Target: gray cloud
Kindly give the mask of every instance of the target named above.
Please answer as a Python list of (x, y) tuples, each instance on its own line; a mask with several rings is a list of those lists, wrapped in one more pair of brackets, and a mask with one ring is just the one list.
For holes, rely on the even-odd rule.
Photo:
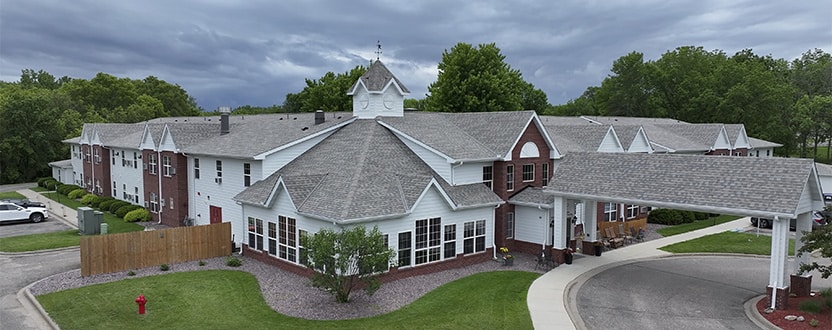
[(92, 1), (13, 0), (0, 5), (0, 80), (17, 81), (21, 69), (44, 69), (57, 76), (90, 78), (99, 72), (138, 79), (151, 75), (182, 86), (204, 107), (281, 104), (286, 94), (301, 91), (305, 78), (317, 79), (327, 72), (342, 73), (375, 57), (375, 41), (382, 40), (382, 59), (412, 91), (411, 97), (422, 98), (436, 75), (436, 68), (443, 51), (459, 43), (497, 43), (510, 66), (521, 71), (526, 80), (545, 91), (554, 105), (579, 96), (586, 87), (600, 84), (614, 60), (634, 50), (644, 53), (647, 60), (680, 46), (697, 45), (709, 50), (720, 49), (730, 54), (750, 47), (757, 54), (792, 59), (814, 47), (832, 51), (832, 3), (825, 0), (781, 2), (740, 1), (439, 1), (265, 1), (184, 0), (180, 1)]

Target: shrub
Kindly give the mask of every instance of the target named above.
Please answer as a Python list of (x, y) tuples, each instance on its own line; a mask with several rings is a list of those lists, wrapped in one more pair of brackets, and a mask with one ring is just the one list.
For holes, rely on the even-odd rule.
[(648, 214), (647, 221), (649, 223), (659, 224), (666, 225), (677, 225), (682, 222), (682, 218), (678, 210), (668, 209), (654, 209)]
[(226, 265), (230, 267), (239, 267), (242, 265), (242, 261), (238, 258), (236, 257), (230, 256), (226, 258)]
[(133, 276), (137, 274), (135, 272), (131, 270), (132, 271), (128, 271), (127, 275), (129, 276)]
[(126, 213), (123, 218), (125, 222), (149, 221), (151, 220), (151, 216), (150, 212), (143, 208), (138, 208), (140, 209), (135, 209)]
[(816, 300), (804, 300), (806, 301), (802, 301), (799, 305), (799, 309), (800, 311), (812, 314), (817, 314), (821, 312), (822, 307), (820, 302)]
[(206, 264), (206, 262), (202, 260), (201, 259), (198, 263), (199, 266), (205, 266)]
[(97, 198), (90, 203), (92, 204), (90, 204), (92, 207), (99, 208), (101, 203), (110, 200), (114, 200), (114, 198), (109, 196), (98, 196), (98, 198)]
[(695, 221), (696, 220), (695, 213), (692, 211), (678, 211), (680, 215), (682, 223), (691, 223)]
[(709, 218), (709, 214), (704, 212), (695, 212), (695, 219), (698, 220), (705, 220)]
[(71, 192), (75, 190), (82, 189), (83, 191), (82, 187), (72, 184), (69, 184), (65, 185), (59, 185), (59, 187), (55, 190), (59, 193), (68, 196)]
[(171, 267), (167, 264), (164, 264), (160, 265), (160, 270), (163, 271), (168, 271), (170, 268)]
[(83, 196), (80, 201), (83, 204), (88, 205), (88, 206), (93, 204), (96, 200), (100, 199), (100, 197), (94, 194), (87, 194)]
[(68, 197), (72, 199), (76, 199), (80, 198), (86, 194), (88, 193), (83, 189), (81, 188), (72, 191), (67, 194)]
[(45, 186), (45, 181), (50, 180), (55, 180), (51, 177), (42, 177), (37, 179), (37, 183), (39, 187), (43, 187), (46, 188), (47, 186), (46, 184)]
[(48, 189), (52, 189), (56, 188), (59, 183), (57, 180), (53, 179), (50, 178), (49, 180), (45, 180), (43, 184), (43, 187)]
[(142, 209), (142, 207), (137, 205), (129, 204), (121, 207), (116, 210), (114, 214), (118, 217), (123, 218), (127, 215), (126, 214), (134, 210), (141, 209)]
[(109, 199), (100, 202), (98, 208), (103, 211), (109, 211), (109, 207), (114, 203), (118, 201), (119, 200), (113, 199)]
[(115, 214), (116, 211), (120, 208), (126, 205), (132, 205), (128, 202), (127, 202), (119, 200), (112, 203), (107, 210), (108, 211), (111, 213)]

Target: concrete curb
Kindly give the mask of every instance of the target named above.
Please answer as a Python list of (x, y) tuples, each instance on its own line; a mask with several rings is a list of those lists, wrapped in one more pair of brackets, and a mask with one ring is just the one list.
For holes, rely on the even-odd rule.
[(17, 293), (17, 298), (20, 303), (29, 313), (28, 313), (38, 324), (41, 328), (59, 330), (60, 328), (51, 318), (39, 303), (35, 297), (30, 293), (30, 287), (45, 279), (40, 280), (26, 286)]
[(756, 307), (757, 303), (762, 299), (766, 298), (766, 295), (761, 295), (748, 300), (744, 303), (744, 307), (746, 315), (750, 320), (762, 329), (775, 330), (779, 330), (780, 328), (771, 323), (760, 314)]

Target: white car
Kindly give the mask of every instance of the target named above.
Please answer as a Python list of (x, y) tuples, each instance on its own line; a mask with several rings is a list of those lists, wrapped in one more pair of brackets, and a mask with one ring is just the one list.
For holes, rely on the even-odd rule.
[(25, 221), (27, 220), (36, 223), (48, 218), (47, 208), (34, 206), (24, 207), (8, 202), (0, 202), (0, 222), (13, 221)]

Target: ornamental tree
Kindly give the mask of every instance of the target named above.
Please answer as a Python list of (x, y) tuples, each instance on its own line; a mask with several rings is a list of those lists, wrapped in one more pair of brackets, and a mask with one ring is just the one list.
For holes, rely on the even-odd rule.
[(395, 252), (387, 246), (383, 237), (376, 226), (369, 233), (364, 226), (357, 226), (350, 229), (344, 229), (339, 232), (324, 228), (314, 235), (306, 235), (301, 238), (303, 245), (307, 250), (307, 265), (315, 271), (312, 281), (312, 285), (327, 291), (334, 295), (337, 301), (343, 303), (349, 301), (350, 294), (355, 287), (363, 286), (366, 293), (372, 296), (380, 287), (379, 275), (386, 271), (393, 260)]
[[(798, 251), (798, 255), (805, 253), (812, 253), (818, 250), (824, 259), (832, 259), (832, 225), (827, 225), (807, 233), (800, 239), (804, 244)], [(813, 270), (817, 270), (821, 273), (821, 277), (825, 279), (830, 277), (832, 274), (832, 265), (822, 265), (817, 262), (813, 262), (809, 264), (801, 264), (800, 271), (805, 273)], [(828, 207), (829, 211), (832, 211), (832, 208)]]

